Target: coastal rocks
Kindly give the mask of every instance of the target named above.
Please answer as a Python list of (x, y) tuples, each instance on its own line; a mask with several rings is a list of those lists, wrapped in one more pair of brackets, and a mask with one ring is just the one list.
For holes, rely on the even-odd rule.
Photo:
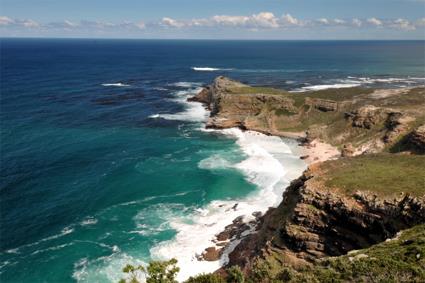
[(306, 101), (306, 105), (309, 105), (319, 110), (324, 112), (333, 111), (337, 111), (338, 109), (338, 104), (336, 101), (324, 99), (310, 98), (306, 98), (305, 103)]
[(385, 117), (383, 111), (379, 108), (371, 105), (367, 105), (367, 106), (360, 107), (360, 108), (350, 113), (347, 113), (346, 116), (351, 122), (353, 127), (358, 127), (368, 129), (370, 129), (381, 120)]
[(409, 129), (409, 123), (413, 121), (415, 119), (401, 112), (389, 112), (385, 124), (387, 131), (383, 139), (384, 143), (391, 143), (395, 141), (401, 134), (405, 134)]
[[(202, 254), (198, 256), (198, 260), (213, 261), (219, 260), (224, 252), (229, 246), (232, 241), (239, 240), (243, 239), (245, 236), (249, 235), (250, 231), (254, 230), (256, 225), (259, 223), (262, 212), (253, 212), (252, 214), (256, 219), (247, 223), (246, 223), (243, 216), (235, 218), (231, 224), (226, 226), (223, 231), (216, 235), (216, 237), (213, 241), (216, 246), (206, 248)], [(236, 203), (233, 209), (236, 209), (237, 205)]]
[(208, 108), (211, 100), (211, 90), (209, 86), (206, 87), (205, 87), (196, 95), (187, 99), (189, 101), (195, 102), (199, 102), (204, 104), (207, 105)]
[(215, 247), (209, 247), (205, 249), (200, 258), (197, 259), (201, 260), (210, 261), (214, 261), (219, 260), (219, 259), (221, 255), (222, 249), (218, 249)]

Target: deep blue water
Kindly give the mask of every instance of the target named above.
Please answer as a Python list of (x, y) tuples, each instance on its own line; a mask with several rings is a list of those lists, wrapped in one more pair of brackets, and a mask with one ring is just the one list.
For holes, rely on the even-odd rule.
[[(199, 165), (211, 156), (222, 155), (233, 165), (247, 158), (233, 137), (201, 130), (199, 109), (183, 103), (184, 99), (218, 75), (226, 75), (252, 84), (273, 86), (291, 90), (350, 85), (394, 87), (424, 84), (425, 41), (161, 41), (153, 40), (1, 39), (1, 80), (0, 89), (1, 151), (0, 208), (1, 212), (0, 269), (2, 282), (107, 282), (119, 277), (121, 268), (126, 262), (149, 261), (153, 247), (176, 236), (176, 227), (169, 223), (170, 218), (184, 218), (215, 200), (240, 199), (258, 189), (258, 185), (251, 183), (244, 172), (231, 166), (221, 170), (207, 170)], [(214, 68), (213, 71), (194, 71), (193, 67)]]

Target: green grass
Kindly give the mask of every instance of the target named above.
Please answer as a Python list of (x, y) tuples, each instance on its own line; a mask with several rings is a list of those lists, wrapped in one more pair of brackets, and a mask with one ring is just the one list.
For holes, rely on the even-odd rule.
[(425, 282), (425, 225), (418, 225), (414, 227), (403, 231), (399, 237), (373, 246), (362, 250), (358, 250), (343, 256), (318, 260), (312, 265), (294, 268), (295, 267), (285, 264), (274, 252), (262, 259), (258, 259), (252, 270), (252, 274), (245, 282), (287, 282), (294, 283), (298, 282), (313, 283), (359, 282), (372, 282), (387, 283), (410, 282)]
[(325, 184), (326, 186), (344, 190), (347, 194), (351, 194), (358, 190), (370, 191), (379, 195), (388, 196), (400, 194), (401, 192), (408, 193), (417, 196), (425, 196), (425, 156), (415, 155), (404, 155), (383, 153), (379, 154), (362, 155), (352, 158), (341, 159), (327, 162), (323, 165), (327, 172), (322, 177), (326, 180)]
[(289, 92), (282, 90), (274, 88), (266, 87), (252, 87), (249, 86), (245, 87), (236, 87), (229, 89), (229, 92), (239, 94), (262, 94), (281, 95), (286, 95), (290, 94)]

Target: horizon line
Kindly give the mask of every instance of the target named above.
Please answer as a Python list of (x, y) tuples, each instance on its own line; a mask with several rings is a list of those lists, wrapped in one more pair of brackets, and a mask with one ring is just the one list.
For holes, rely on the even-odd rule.
[(218, 38), (149, 38), (113, 37), (50, 37), (36, 37), (38, 36), (30, 37), (22, 37), (4, 36), (0, 36), (0, 40), (7, 39), (53, 39), (76, 40), (158, 40), (165, 41), (169, 40), (174, 41), (228, 41), (425, 41), (425, 38), (419, 39), (414, 38), (410, 39), (373, 39), (334, 39), (330, 38), (318, 39), (258, 39), (254, 38), (250, 39), (240, 39)]

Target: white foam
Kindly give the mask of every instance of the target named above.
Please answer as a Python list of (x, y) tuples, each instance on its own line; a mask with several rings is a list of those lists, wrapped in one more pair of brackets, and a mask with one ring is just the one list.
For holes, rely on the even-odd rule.
[(60, 233), (42, 239), (38, 241), (20, 246), (16, 248), (11, 249), (4, 251), (7, 253), (19, 253), (20, 250), (24, 248), (26, 248), (38, 245), (41, 243), (48, 241), (54, 240), (74, 232), (74, 228), (72, 227), (75, 225), (71, 225), (62, 229)]
[(328, 84), (318, 85), (306, 86), (296, 90), (294, 90), (294, 92), (299, 91), (313, 91), (329, 89), (340, 88), (347, 88), (356, 87), (362, 85), (359, 83), (346, 83), (344, 84), (338, 83), (336, 84)]
[(118, 83), (106, 83), (102, 84), (102, 86), (109, 87), (127, 87), (131, 85), (127, 84), (125, 84), (120, 82)]
[(185, 106), (185, 110), (181, 112), (177, 113), (169, 114), (163, 114), (159, 113), (148, 116), (151, 118), (161, 118), (169, 120), (174, 120), (196, 122), (202, 122), (206, 120), (208, 116), (208, 112), (205, 109), (200, 103), (196, 102), (191, 102), (187, 101), (187, 97), (188, 98), (195, 95), (203, 89), (198, 87), (198, 88), (175, 92), (175, 96), (174, 101), (182, 104)]
[(209, 170), (218, 169), (225, 169), (231, 167), (231, 166), (230, 162), (218, 154), (213, 154), (213, 155), (207, 158), (202, 160), (198, 163), (198, 167), (202, 169), (211, 169)]
[(298, 175), (305, 169), (305, 165), (299, 158), (295, 158), (290, 147), (279, 138), (248, 131), (244, 132), (238, 129), (228, 129), (217, 132), (236, 138), (238, 144), (246, 155), (246, 160), (233, 164), (221, 156), (214, 154), (200, 162), (198, 166), (204, 169), (214, 170), (221, 168), (232, 167), (244, 173), (248, 181), (257, 185), (258, 190), (244, 198), (232, 200), (213, 201), (204, 207), (195, 210), (188, 216), (174, 216), (168, 215), (168, 223), (171, 228), (177, 231), (177, 235), (171, 240), (162, 242), (151, 248), (151, 255), (153, 259), (161, 259), (165, 260), (174, 257), (178, 259), (180, 270), (177, 280), (182, 281), (191, 276), (201, 273), (213, 272), (228, 262), (228, 255), (239, 242), (234, 241), (226, 250), (219, 261), (200, 261), (196, 258), (208, 247), (215, 246), (213, 240), (216, 234), (220, 232), (236, 218), (240, 216), (247, 222), (254, 219), (253, 212), (259, 211), (264, 212), (271, 206), (275, 206), (281, 201), (283, 189), (288, 185), (290, 180), (286, 177), (288, 173), (297, 171)]
[(191, 88), (198, 87), (202, 85), (201, 83), (193, 82), (175, 82), (177, 83), (172, 83), (167, 85), (171, 86), (185, 88)]
[(96, 224), (99, 221), (96, 218), (92, 217), (88, 217), (79, 223), (81, 224), (79, 225), (83, 226), (87, 226)]
[[(87, 283), (94, 282), (118, 282), (121, 278), (129, 279), (129, 275), (122, 272), (122, 268), (128, 264), (135, 266), (141, 265), (146, 266), (145, 262), (138, 260), (134, 257), (122, 252), (116, 248), (110, 255), (97, 258), (93, 260), (89, 260), (88, 258), (82, 258), (74, 264), (74, 271), (72, 276), (78, 283), (87, 282)], [(136, 272), (136, 278), (141, 282), (145, 282), (145, 275), (141, 272)]]
[(225, 71), (234, 70), (231, 68), (220, 68), (204, 67), (192, 67), (191, 69), (195, 71), (202, 71), (206, 72), (205, 71), (209, 72), (214, 71)]
[(418, 83), (422, 83), (425, 78), (417, 77), (396, 78), (379, 78), (361, 77), (357, 77), (349, 76), (345, 79), (341, 80), (341, 82), (350, 82), (364, 84), (386, 83), (402, 83), (407, 84)]

